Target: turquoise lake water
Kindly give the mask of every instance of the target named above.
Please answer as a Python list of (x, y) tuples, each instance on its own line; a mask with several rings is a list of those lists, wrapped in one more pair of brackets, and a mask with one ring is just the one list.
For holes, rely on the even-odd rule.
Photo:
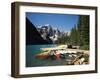
[[(51, 59), (51, 57), (46, 59), (40, 59), (35, 57), (35, 55), (41, 53), (41, 48), (50, 48), (50, 47), (56, 47), (57, 45), (28, 45), (26, 46), (26, 67), (40, 67), (41, 66), (42, 67), (42, 66), (58, 66), (58, 65), (67, 65), (68, 62), (66, 60), (74, 60), (75, 59), (75, 57), (70, 57), (69, 54), (64, 55), (67, 57), (62, 59)], [(77, 54), (79, 56), (79, 54)], [(80, 55), (81, 55), (81, 54)]]
[(37, 59), (35, 57), (36, 54), (40, 53), (41, 49), (39, 48), (45, 48), (56, 47), (56, 45), (27, 45), (26, 48), (26, 67), (31, 67), (40, 66), (44, 66), (49, 65), (47, 64), (51, 61), (47, 60), (43, 60)]

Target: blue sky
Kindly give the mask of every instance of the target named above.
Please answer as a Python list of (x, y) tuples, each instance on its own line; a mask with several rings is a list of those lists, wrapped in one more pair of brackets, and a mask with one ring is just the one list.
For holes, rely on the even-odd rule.
[(73, 26), (77, 23), (78, 19), (78, 15), (64, 14), (58, 14), (44, 13), (40, 13), (26, 12), (26, 16), (33, 24), (38, 26), (42, 25), (49, 24), (54, 28), (58, 28), (60, 31), (64, 31), (65, 32), (70, 31), (72, 27), (75, 27)]

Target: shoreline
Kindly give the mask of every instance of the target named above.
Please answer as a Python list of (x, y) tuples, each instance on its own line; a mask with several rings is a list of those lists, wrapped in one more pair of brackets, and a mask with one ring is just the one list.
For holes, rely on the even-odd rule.
[(77, 49), (70, 49), (65, 46), (67, 45), (60, 45), (56, 47), (51, 48), (53, 47), (49, 48), (41, 48), (41, 49), (43, 52), (36, 54), (38, 55), (42, 55), (40, 56), (45, 55), (49, 55), (50, 52), (54, 50), (57, 51), (61, 52), (62, 53), (75, 53), (79, 52), (84, 54), (88, 54), (89, 56), (89, 50), (85, 50)]

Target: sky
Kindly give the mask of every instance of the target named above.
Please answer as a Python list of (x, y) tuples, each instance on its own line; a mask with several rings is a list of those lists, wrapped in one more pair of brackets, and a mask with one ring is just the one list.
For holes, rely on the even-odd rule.
[(26, 12), (26, 16), (32, 23), (33, 24), (37, 26), (41, 26), (42, 24), (42, 26), (48, 24), (49, 24), (54, 28), (59, 30), (63, 32), (67, 32), (71, 30), (73, 26), (74, 27), (75, 26), (78, 20), (79, 15), (78, 17), (78, 15), (64, 14), (58, 14), (44, 13), (40, 13)]

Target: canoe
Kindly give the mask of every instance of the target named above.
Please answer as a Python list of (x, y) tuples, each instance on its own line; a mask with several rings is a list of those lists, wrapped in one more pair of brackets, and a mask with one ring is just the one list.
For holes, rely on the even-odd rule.
[(50, 57), (50, 55), (48, 54), (39, 54), (35, 55), (35, 58), (44, 59), (46, 59)]

